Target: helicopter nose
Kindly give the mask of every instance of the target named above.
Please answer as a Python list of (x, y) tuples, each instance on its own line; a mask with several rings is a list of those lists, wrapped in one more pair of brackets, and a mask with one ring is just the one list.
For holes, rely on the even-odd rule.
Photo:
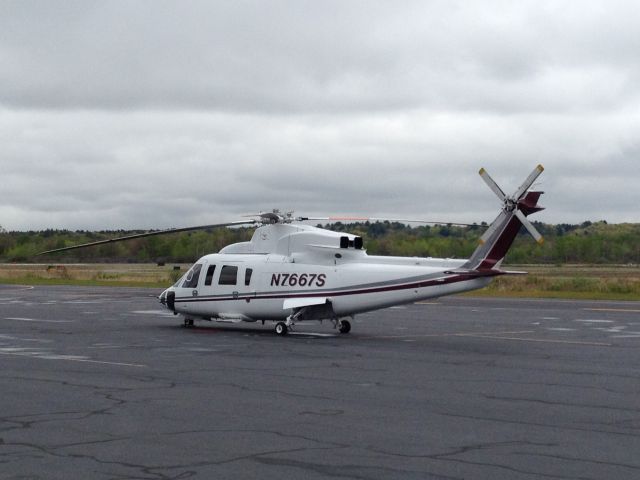
[(175, 292), (169, 288), (161, 293), (159, 297), (160, 303), (170, 310), (175, 313)]

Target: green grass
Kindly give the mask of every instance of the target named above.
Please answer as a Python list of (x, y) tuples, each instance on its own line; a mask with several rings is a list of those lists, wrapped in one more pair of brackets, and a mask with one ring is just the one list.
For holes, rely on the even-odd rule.
[(71, 279), (61, 279), (41, 278), (30, 276), (7, 278), (0, 277), (0, 284), (15, 285), (64, 285), (79, 286), (130, 287), (153, 288), (166, 288), (172, 284), (169, 282), (163, 282), (112, 280)]
[(634, 265), (630, 266), (600, 265), (595, 266), (585, 265), (562, 265), (554, 266), (528, 265), (515, 268), (530, 272), (525, 276), (506, 276), (495, 279), (487, 288), (474, 292), (470, 292), (465, 295), (542, 298), (613, 300), (640, 301), (640, 268)]
[(179, 264), (180, 270), (174, 270), (174, 266), (158, 266), (154, 264), (55, 264), (0, 264), (0, 283), (9, 284), (44, 285), (111, 286), (165, 288), (173, 284), (181, 274), (186, 271), (187, 266)]
[(555, 299), (578, 300), (599, 300), (622, 301), (640, 301), (640, 296), (636, 294), (613, 293), (605, 292), (593, 292), (559, 291), (533, 290), (523, 291), (511, 291), (505, 290), (498, 292), (491, 289), (491, 287), (486, 288), (462, 294), (462, 295), (472, 297), (498, 297), (521, 298), (544, 298)]

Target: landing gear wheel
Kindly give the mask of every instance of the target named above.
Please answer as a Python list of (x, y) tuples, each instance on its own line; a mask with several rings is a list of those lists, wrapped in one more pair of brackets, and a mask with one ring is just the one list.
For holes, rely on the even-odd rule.
[(287, 334), (288, 330), (288, 329), (287, 325), (283, 322), (278, 322), (275, 327), (275, 331), (277, 335), (283, 336)]
[(338, 328), (340, 333), (344, 334), (349, 333), (351, 329), (351, 325), (349, 321), (347, 320), (342, 320), (339, 322), (339, 326)]
[(184, 321), (184, 327), (193, 327), (194, 325), (194, 320), (192, 319), (185, 318)]

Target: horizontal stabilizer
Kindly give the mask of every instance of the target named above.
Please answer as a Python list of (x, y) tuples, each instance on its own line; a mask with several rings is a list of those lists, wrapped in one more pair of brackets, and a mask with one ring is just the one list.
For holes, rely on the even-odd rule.
[(474, 275), (483, 274), (477, 270), (471, 269), (460, 269), (448, 270), (443, 273), (449, 275), (455, 274), (460, 275)]
[(478, 277), (488, 276), (503, 275), (520, 275), (527, 274), (527, 272), (521, 271), (512, 271), (502, 270), (497, 268), (480, 270), (476, 269), (464, 269), (460, 269), (450, 270), (444, 272), (445, 274), (462, 275), (468, 275)]
[(504, 275), (527, 275), (528, 273), (529, 272), (523, 271), (518, 271), (504, 270), (500, 270), (500, 273)]

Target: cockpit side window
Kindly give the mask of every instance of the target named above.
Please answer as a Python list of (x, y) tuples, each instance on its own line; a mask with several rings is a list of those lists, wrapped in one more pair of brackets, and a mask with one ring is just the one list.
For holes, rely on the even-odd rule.
[(199, 278), (202, 267), (202, 264), (195, 264), (187, 273), (182, 288), (197, 288)]
[(219, 280), (219, 285), (236, 285), (237, 279), (238, 267), (236, 266), (224, 265), (221, 270)]
[(205, 286), (210, 286), (212, 283), (214, 272), (215, 274), (216, 265), (210, 265), (207, 270), (205, 280)]
[(245, 271), (245, 286), (249, 286), (250, 284), (253, 270), (251, 268), (247, 268)]

